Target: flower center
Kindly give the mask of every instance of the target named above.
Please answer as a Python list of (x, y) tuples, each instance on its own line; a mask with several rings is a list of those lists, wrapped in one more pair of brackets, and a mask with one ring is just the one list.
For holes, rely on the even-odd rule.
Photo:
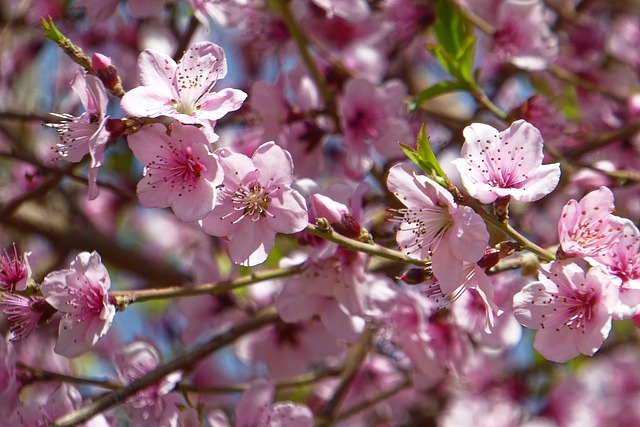
[[(206, 166), (200, 162), (198, 157), (193, 154), (191, 146), (179, 150), (172, 146), (166, 151), (169, 151), (169, 155), (158, 154), (155, 160), (150, 163), (147, 167), (149, 177), (157, 175), (157, 179), (149, 183), (154, 187), (160, 183), (169, 184), (171, 188), (178, 187), (184, 190), (190, 191), (197, 186), (201, 177), (207, 170)], [(182, 192), (177, 195), (181, 196)]]
[(250, 217), (253, 222), (257, 221), (262, 217), (273, 216), (268, 210), (270, 202), (269, 192), (257, 183), (253, 183), (249, 186), (243, 185), (236, 189), (231, 198), (235, 211), (242, 211), (242, 215), (233, 223), (236, 223), (245, 217)]
[(398, 229), (399, 232), (410, 232), (415, 236), (411, 242), (398, 249), (406, 254), (410, 254), (421, 251), (425, 247), (435, 248), (440, 240), (453, 225), (453, 220), (449, 212), (447, 207), (439, 206), (433, 206), (417, 209), (404, 208), (402, 209), (386, 209), (391, 215), (390, 221), (402, 222)]

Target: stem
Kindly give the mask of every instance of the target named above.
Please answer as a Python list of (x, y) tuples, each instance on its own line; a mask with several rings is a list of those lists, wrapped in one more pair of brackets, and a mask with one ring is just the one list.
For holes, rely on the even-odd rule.
[(354, 405), (335, 417), (333, 424), (338, 421), (342, 421), (373, 406), (378, 403), (383, 401), (393, 396), (404, 389), (412, 385), (411, 379), (406, 378), (406, 379), (394, 387), (386, 391), (384, 391), (372, 397)]
[(479, 203), (467, 197), (462, 203), (470, 207), (483, 218), (484, 221), (488, 224), (512, 238), (524, 248), (537, 255), (539, 258), (548, 262), (555, 260), (555, 256), (550, 252), (532, 242), (522, 235), (508, 223), (504, 223), (500, 221), (487, 212)]
[(126, 291), (120, 291), (110, 292), (110, 296), (116, 298), (118, 302), (118, 307), (125, 307), (129, 304), (139, 302), (144, 302), (154, 300), (194, 296), (206, 294), (217, 295), (242, 287), (263, 281), (292, 276), (303, 271), (303, 266), (293, 266), (295, 267), (268, 270), (252, 273), (249, 275), (231, 280), (188, 287), (180, 286), (175, 286), (157, 289), (146, 289)]
[(167, 375), (177, 371), (191, 368), (195, 363), (223, 347), (233, 342), (242, 335), (260, 328), (276, 321), (279, 317), (275, 308), (271, 307), (260, 312), (253, 318), (244, 323), (233, 327), (209, 341), (197, 347), (190, 352), (179, 357), (170, 362), (160, 366), (150, 372), (127, 385), (104, 395), (93, 402), (55, 420), (49, 427), (70, 427), (78, 425), (88, 420), (102, 412), (122, 402), (139, 391), (154, 384)]
[[(625, 102), (626, 98), (617, 95), (607, 91), (603, 88), (587, 80), (583, 79), (567, 70), (564, 69), (553, 63), (549, 63), (547, 66), (547, 70), (561, 80), (571, 83), (586, 90), (597, 93), (601, 95), (619, 102)], [(460, 7), (461, 13), (478, 28), (483, 32), (489, 36), (493, 36), (496, 31), (494, 27), (482, 18), (466, 8)]]
[(508, 114), (495, 105), (483, 91), (478, 87), (476, 87), (469, 91), (476, 101), (483, 106), (493, 114), (497, 117), (506, 122), (508, 118)]
[(326, 108), (331, 115), (335, 117), (335, 103), (331, 92), (327, 86), (324, 77), (318, 68), (310, 53), (304, 36), (298, 27), (289, 9), (289, 4), (287, 0), (274, 0), (272, 3), (273, 7), (278, 11), (289, 33), (294, 40), (302, 57), (302, 58), (318, 87), (326, 104)]
[(337, 244), (348, 249), (365, 253), (370, 255), (379, 256), (394, 261), (418, 266), (422, 267), (431, 265), (430, 261), (417, 259), (409, 257), (401, 253), (373, 243), (367, 243), (349, 238), (335, 232), (330, 228), (326, 228), (311, 224), (308, 225), (305, 231), (311, 234)]
[[(280, 390), (304, 386), (315, 383), (324, 379), (336, 376), (340, 374), (340, 370), (336, 368), (328, 368), (316, 373), (311, 373), (299, 375), (286, 380), (284, 380), (274, 383), (276, 390)], [(219, 394), (224, 393), (241, 393), (247, 390), (251, 385), (247, 383), (228, 386), (208, 387), (199, 387), (188, 385), (180, 385), (179, 387), (189, 392), (202, 393), (215, 393)]]
[(333, 413), (335, 412), (342, 401), (347, 395), (350, 387), (354, 380), (373, 343), (373, 339), (376, 331), (373, 324), (369, 322), (361, 338), (352, 348), (347, 357), (341, 376), (341, 380), (330, 401), (321, 407), (318, 411), (318, 415), (319, 419), (316, 425), (320, 427), (330, 425), (334, 419)]
[(85, 385), (99, 387), (113, 390), (124, 387), (123, 385), (112, 381), (77, 377), (49, 371), (36, 367), (31, 366), (18, 362), (17, 367), (29, 372), (29, 380), (34, 381), (55, 381), (81, 385)]

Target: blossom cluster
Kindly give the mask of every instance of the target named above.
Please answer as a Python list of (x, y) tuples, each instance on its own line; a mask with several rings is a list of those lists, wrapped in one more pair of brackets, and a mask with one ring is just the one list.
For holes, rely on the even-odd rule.
[(545, 426), (640, 424), (637, 330), (640, 325), (640, 175), (640, 120), (637, 39), (640, 17), (603, 1), (577, 2), (574, 8), (559, 1), (367, 0), (126, 0), (33, 1), (30, 7), (13, 10), (0, 0), (4, 25), (0, 77), (0, 158), (0, 342), (0, 426), (82, 425), (99, 427), (300, 426), (476, 425)]

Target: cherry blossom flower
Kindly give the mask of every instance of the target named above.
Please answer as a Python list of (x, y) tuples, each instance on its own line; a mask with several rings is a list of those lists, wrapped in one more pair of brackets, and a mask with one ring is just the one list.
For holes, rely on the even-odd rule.
[(607, 41), (607, 50), (615, 57), (627, 63), (636, 68), (640, 67), (640, 55), (635, 47), (636, 41), (640, 35), (640, 19), (636, 16), (621, 15), (615, 22), (609, 33), (609, 37)]
[[(179, 410), (175, 405), (184, 402), (179, 394), (171, 392), (182, 378), (182, 371), (170, 373), (156, 384), (139, 391), (127, 399), (126, 404), (127, 409), (132, 418), (132, 425), (137, 426), (154, 425), (172, 427), (178, 427)], [(130, 383), (156, 369), (161, 363), (160, 354), (154, 346), (144, 341), (135, 341), (118, 351), (114, 356), (114, 363), (119, 379), (126, 384)]]
[(525, 120), (517, 120), (507, 130), (500, 132), (487, 124), (475, 123), (466, 127), (463, 132), (465, 139), (461, 152), (461, 158), (453, 161), (461, 176), (462, 182), (469, 195), (484, 203), (491, 203), (500, 198), (510, 197), (521, 202), (532, 202), (540, 199), (552, 191), (557, 186), (560, 175), (560, 163), (542, 165), (543, 155), (543, 140), (538, 130)]
[(205, 233), (216, 236), (225, 237), (229, 240), (229, 252), (233, 262), (248, 266), (256, 265), (265, 261), (275, 242), (276, 233), (295, 233), (305, 228), (307, 224), (307, 208), (303, 197), (289, 186), (292, 182), (293, 164), (289, 153), (270, 141), (258, 147), (251, 159), (226, 148), (215, 150), (224, 173), (224, 181), (219, 186), (218, 203), (211, 212), (200, 222)]
[(206, 138), (195, 126), (186, 126), (175, 122), (168, 131), (163, 125), (157, 124), (143, 127), (140, 131), (128, 137), (129, 145), (135, 156), (145, 165), (143, 178), (138, 184), (137, 193), (142, 205), (146, 207), (171, 207), (177, 218), (185, 222), (193, 222), (204, 218), (215, 207), (217, 191), (215, 187), (222, 183), (223, 178), (222, 171), (217, 162), (217, 156), (210, 152)]
[(379, 87), (365, 80), (359, 79), (352, 79), (345, 86), (343, 96), (337, 101), (344, 132), (344, 141), (346, 148), (346, 166), (349, 173), (358, 177), (367, 172), (372, 167), (371, 149), (375, 148), (379, 153), (385, 156), (399, 155), (397, 141), (408, 141), (413, 138), (410, 126), (408, 122), (401, 112), (405, 110), (406, 87), (400, 81), (390, 81)]
[(104, 336), (110, 327), (115, 314), (115, 307), (109, 300), (110, 279), (106, 268), (101, 262), (100, 257), (95, 251), (91, 253), (85, 252), (80, 253), (71, 264), (69, 269), (49, 273), (45, 278), (42, 284), (42, 293), (46, 301), (57, 310), (64, 314), (59, 326), (58, 339), (55, 349), (56, 353), (70, 358), (78, 356), (90, 350), (100, 337)]
[(41, 297), (35, 296), (27, 297), (17, 294), (5, 294), (0, 296), (0, 307), (2, 307), (2, 311), (7, 317), (11, 334), (10, 341), (25, 339), (35, 328), (50, 321), (56, 310)]
[(334, 332), (329, 330), (323, 323), (314, 319), (306, 321), (286, 323), (280, 320), (273, 325), (269, 325), (259, 332), (245, 335), (238, 340), (235, 348), (238, 358), (249, 366), (261, 361), (267, 365), (272, 378), (286, 378), (304, 373), (311, 366), (318, 365), (324, 363), (328, 357), (336, 357), (341, 354), (341, 350), (337, 343)]
[(31, 279), (31, 269), (28, 260), (28, 256), (32, 253), (28, 252), (24, 253), (23, 256), (19, 256), (15, 244), (13, 246), (13, 253), (11, 256), (5, 248), (4, 253), (0, 258), (0, 289), (11, 293), (17, 291), (22, 291), (26, 290), (28, 284)]
[(457, 205), (449, 192), (428, 177), (415, 174), (411, 175), (399, 165), (395, 165), (390, 170), (387, 182), (388, 188), (407, 208), (391, 210), (393, 220), (401, 223), (398, 229), (396, 236), (400, 251), (414, 258), (423, 259), (431, 256), (434, 274), (443, 286), (454, 289), (461, 285), (465, 279), (462, 267), (464, 262), (476, 262), (483, 256), (489, 236), (482, 218), (469, 207)]
[(605, 270), (601, 266), (592, 267), (586, 272), (578, 265), (569, 261), (558, 261), (540, 267), (539, 281), (531, 283), (514, 296), (514, 316), (527, 328), (538, 330), (533, 347), (548, 360), (563, 363), (581, 354), (592, 356), (601, 346), (611, 330), (612, 315), (619, 299), (617, 287), (612, 282)]
[[(336, 338), (351, 342), (357, 340), (365, 326), (365, 317), (378, 314), (377, 303), (383, 303), (393, 296), (391, 280), (365, 271), (369, 259), (365, 254), (339, 248), (333, 256), (320, 259), (308, 258), (304, 264), (305, 269), (301, 276), (283, 280), (282, 290), (275, 300), (276, 307), (285, 322), (296, 322), (317, 316)], [(282, 260), (293, 265), (299, 264), (297, 257)]]
[(614, 313), (614, 319), (618, 320), (631, 318), (640, 312), (640, 232), (636, 226), (629, 220), (625, 220), (622, 227), (622, 231), (618, 238), (610, 245), (609, 249), (598, 256), (589, 259), (589, 261), (603, 266), (608, 272), (613, 281), (618, 285), (620, 293), (620, 302)]
[[(17, 409), (13, 419), (6, 425), (18, 425), (26, 427), (39, 427), (52, 424), (57, 419), (81, 408), (83, 404), (82, 396), (76, 387), (69, 384), (63, 383), (51, 392), (43, 392), (31, 397), (23, 406)], [(102, 414), (98, 414), (87, 421), (78, 425), (85, 427), (110, 427), (111, 424), (107, 420)]]
[(177, 63), (170, 57), (160, 52), (148, 49), (140, 54), (138, 64), (140, 86), (128, 91), (122, 99), (121, 107), (124, 112), (132, 116), (143, 117), (156, 117), (165, 116), (172, 117), (185, 124), (201, 124), (209, 142), (215, 142), (218, 136), (213, 133), (214, 122), (231, 111), (237, 110), (246, 98), (246, 94), (240, 90), (228, 88), (217, 92), (210, 92), (218, 80), (225, 77), (227, 72), (227, 62), (222, 48), (210, 42), (200, 42), (191, 46)]
[(558, 224), (558, 232), (561, 249), (563, 256), (590, 257), (605, 254), (619, 238), (622, 232), (623, 219), (611, 214), (615, 211), (614, 202), (614, 196), (610, 189), (604, 186), (597, 190), (590, 192), (578, 202), (573, 199), (566, 203), (562, 211), (560, 220)]
[(73, 163), (80, 162), (86, 154), (90, 154), (91, 158), (90, 168), (88, 172), (89, 192), (89, 199), (94, 200), (100, 192), (97, 186), (97, 179), (98, 169), (104, 161), (104, 150), (109, 138), (109, 133), (106, 126), (107, 93), (101, 81), (95, 76), (87, 74), (82, 70), (78, 70), (71, 84), (73, 91), (78, 95), (85, 110), (81, 116), (75, 117), (69, 114), (52, 114), (63, 120), (59, 123), (50, 123), (46, 125), (58, 131), (60, 141), (56, 147), (55, 151), (59, 157)]
[(493, 47), (498, 57), (503, 61), (508, 61), (517, 67), (527, 70), (541, 70), (546, 68), (549, 63), (554, 61), (559, 52), (557, 36), (551, 31), (545, 11), (545, 3), (540, 0), (507, 0), (502, 2), (497, 12), (496, 30), (493, 36)]
[(268, 380), (254, 380), (248, 390), (241, 396), (235, 411), (236, 417), (236, 427), (243, 427), (263, 426), (268, 427), (310, 427), (314, 425), (313, 415), (311, 411), (307, 406), (293, 403), (294, 402), (281, 402), (271, 403), (275, 392), (275, 387)]

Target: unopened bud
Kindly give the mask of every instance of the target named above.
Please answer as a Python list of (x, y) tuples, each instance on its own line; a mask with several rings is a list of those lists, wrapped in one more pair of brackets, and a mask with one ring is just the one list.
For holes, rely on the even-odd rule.
[(115, 67), (114, 67), (110, 58), (99, 53), (93, 53), (92, 62), (93, 71), (102, 82), (107, 90), (113, 95), (121, 98), (124, 94), (121, 82), (121, 80), (118, 75)]

